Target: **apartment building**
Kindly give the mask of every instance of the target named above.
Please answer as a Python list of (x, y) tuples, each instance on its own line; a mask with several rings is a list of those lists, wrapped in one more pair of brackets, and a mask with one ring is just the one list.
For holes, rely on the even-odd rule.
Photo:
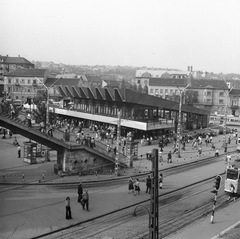
[(31, 97), (32, 98), (36, 96), (38, 90), (44, 88), (44, 84), (47, 78), (48, 74), (48, 70), (46, 69), (45, 69), (26, 68), (24, 69), (19, 68), (15, 70), (10, 72), (4, 76), (4, 90), (7, 96), (10, 97), (15, 100), (19, 99), (25, 102), (27, 97)]

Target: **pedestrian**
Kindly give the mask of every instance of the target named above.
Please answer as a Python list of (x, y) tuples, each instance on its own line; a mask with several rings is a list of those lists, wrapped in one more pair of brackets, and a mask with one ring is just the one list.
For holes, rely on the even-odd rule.
[(172, 163), (172, 156), (171, 151), (169, 151), (167, 161), (167, 163)]
[(21, 147), (18, 143), (17, 153), (18, 151), (18, 158), (21, 158)]
[(159, 178), (159, 188), (162, 189), (163, 183), (163, 177), (162, 173), (160, 173)]
[(85, 190), (82, 196), (82, 206), (85, 211), (85, 205), (88, 212), (89, 210), (89, 197), (88, 190)]
[(70, 197), (67, 197), (65, 201), (66, 207), (66, 217), (67, 221), (68, 219), (72, 219), (71, 211), (70, 202)]
[(136, 179), (135, 186), (135, 190), (134, 195), (135, 197), (138, 192), (138, 196), (140, 194), (140, 190), (139, 179)]
[(226, 163), (229, 165), (231, 162), (231, 155), (228, 153), (226, 156)]
[(163, 160), (162, 151), (159, 151), (159, 162), (163, 162)]
[(134, 189), (133, 180), (131, 176), (128, 181), (128, 188), (129, 192), (128, 193), (132, 192), (130, 191), (134, 192)]
[(183, 147), (182, 145), (182, 150), (186, 151), (185, 150), (186, 142), (184, 140), (182, 143)]
[(13, 144), (14, 146), (18, 146), (18, 142), (16, 137), (14, 137)]
[(198, 149), (198, 156), (201, 157), (202, 152), (202, 148), (200, 146)]
[(78, 202), (81, 203), (82, 202), (82, 198), (83, 190), (82, 185), (83, 184), (79, 183), (78, 188)]
[(215, 152), (215, 157), (219, 157), (219, 154), (218, 147)]
[(234, 202), (236, 200), (235, 193), (235, 188), (233, 184), (232, 185), (231, 183), (229, 196), (227, 200), (228, 201), (232, 200), (230, 199), (233, 198)]
[(150, 195), (151, 189), (151, 181), (152, 181), (150, 176), (149, 174), (146, 180), (146, 193), (149, 193)]
[(53, 136), (53, 128), (51, 124), (50, 125), (48, 131), (48, 136), (49, 134), (52, 138)]

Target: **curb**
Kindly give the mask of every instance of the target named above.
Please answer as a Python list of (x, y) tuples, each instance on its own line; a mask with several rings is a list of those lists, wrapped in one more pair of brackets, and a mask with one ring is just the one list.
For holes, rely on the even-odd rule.
[(238, 221), (238, 222), (229, 227), (218, 234), (211, 238), (212, 239), (219, 239), (220, 238), (233, 229), (239, 225), (240, 225), (240, 221)]

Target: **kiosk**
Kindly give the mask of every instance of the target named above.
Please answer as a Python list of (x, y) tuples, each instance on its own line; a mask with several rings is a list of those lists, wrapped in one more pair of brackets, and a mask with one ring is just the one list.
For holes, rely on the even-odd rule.
[(24, 162), (26, 162), (30, 164), (36, 164), (37, 162), (37, 143), (29, 142), (24, 142)]

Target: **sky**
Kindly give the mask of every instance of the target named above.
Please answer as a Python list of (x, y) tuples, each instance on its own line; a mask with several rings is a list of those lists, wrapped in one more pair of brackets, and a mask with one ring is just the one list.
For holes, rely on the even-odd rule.
[(0, 0), (0, 55), (21, 56), (29, 60), (50, 61), (74, 65), (115, 65), (142, 67), (142, 66), (186, 70), (188, 66), (193, 66), (194, 71), (205, 71), (217, 73), (240, 73), (240, 0)]

